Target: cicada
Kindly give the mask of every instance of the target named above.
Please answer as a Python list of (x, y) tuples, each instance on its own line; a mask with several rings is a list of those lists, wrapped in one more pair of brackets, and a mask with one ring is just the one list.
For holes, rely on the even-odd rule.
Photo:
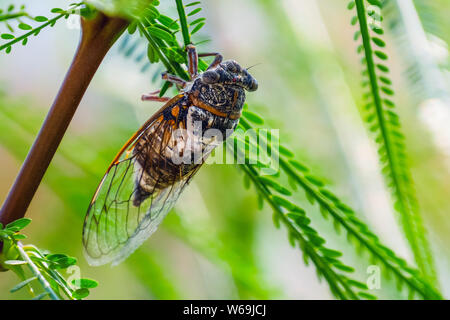
[[(223, 56), (217, 53), (197, 54), (196, 49), (192, 44), (185, 48), (187, 52), (187, 64), (190, 80), (186, 81), (174, 75), (163, 73), (163, 79), (176, 85), (180, 93), (173, 98), (159, 97), (156, 92), (141, 96), (143, 100), (166, 102), (122, 147), (108, 168), (89, 205), (83, 227), (83, 243), (86, 257), (90, 265), (100, 265), (108, 263), (117, 264), (125, 259), (155, 231), (212, 150), (219, 144), (213, 137), (204, 139), (205, 130), (213, 129), (223, 134), (226, 139), (237, 126), (245, 99), (245, 91), (255, 91), (258, 86), (257, 81), (234, 60), (223, 61)], [(214, 60), (204, 72), (198, 73), (198, 58), (203, 56), (213, 56)]]

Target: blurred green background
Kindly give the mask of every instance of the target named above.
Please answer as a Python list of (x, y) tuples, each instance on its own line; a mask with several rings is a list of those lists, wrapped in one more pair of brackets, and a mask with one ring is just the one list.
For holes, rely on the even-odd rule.
[[(93, 299), (282, 299), (332, 299), (326, 283), (317, 281), (314, 268), (304, 266), (300, 252), (289, 246), (285, 230), (273, 228), (271, 209), (258, 210), (255, 192), (244, 188), (240, 171), (235, 165), (204, 165), (157, 232), (125, 262), (116, 267), (88, 267), (82, 255), (81, 232), (84, 215), (93, 193), (109, 163), (121, 146), (137, 128), (159, 108), (159, 103), (140, 102), (140, 94), (158, 89), (160, 82), (151, 80), (163, 70), (156, 65), (142, 72), (140, 64), (119, 50), (126, 38), (122, 37), (111, 50), (95, 76), (27, 213), (34, 221), (25, 231), (31, 243), (54, 252), (62, 252), (78, 258), (82, 276), (98, 280), (100, 284), (89, 296)], [(204, 0), (202, 14), (208, 20), (197, 39), (212, 39), (198, 47), (200, 52), (219, 51), (228, 59), (235, 59), (245, 66), (257, 65), (250, 70), (259, 83), (259, 90), (248, 95), (249, 107), (265, 117), (267, 127), (280, 129), (281, 143), (291, 147), (299, 159), (305, 162), (331, 185), (332, 190), (355, 209), (384, 242), (410, 261), (411, 254), (399, 228), (381, 175), (374, 144), (365, 129), (358, 110), (362, 104), (361, 65), (353, 38), (354, 28), (345, 2), (332, 0)], [(422, 25), (412, 24), (408, 14), (392, 5), (385, 18), (387, 50), (396, 94), (395, 98), (405, 134), (419, 201), (438, 269), (443, 295), (450, 296), (450, 218), (450, 149), (449, 58), (448, 54), (450, 1), (421, 1), (415, 3)], [(3, 202), (56, 94), (71, 60), (79, 39), (79, 28), (75, 19), (59, 21), (53, 29), (46, 29), (24, 47), (15, 45), (11, 54), (0, 53), (0, 201)], [(308, 211), (314, 226), (326, 237), (329, 247), (344, 251), (344, 258), (364, 279), (369, 262), (355, 254), (353, 249), (305, 199), (303, 191), (293, 195)], [(9, 271), (0, 275), (0, 299), (28, 299), (27, 292), (8, 293), (19, 280)], [(31, 15), (47, 14), (53, 6), (64, 7), (72, 1), (23, 1)], [(395, 285), (383, 279), (381, 298), (396, 298)], [(174, 1), (161, 1), (160, 11), (170, 16), (176, 16)], [(420, 43), (422, 26), (425, 30), (426, 44)], [(11, 2), (0, 0), (0, 8)]]

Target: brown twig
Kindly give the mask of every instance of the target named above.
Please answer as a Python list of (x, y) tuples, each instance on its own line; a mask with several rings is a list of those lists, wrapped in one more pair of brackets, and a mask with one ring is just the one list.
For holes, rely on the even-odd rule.
[(74, 58), (61, 87), (35, 141), (0, 211), (0, 223), (6, 224), (23, 217), (59, 145), (84, 94), (91, 80), (107, 52), (115, 41), (125, 29), (128, 23), (125, 19), (114, 17), (109, 17), (102, 13), (98, 13), (94, 18), (88, 20), (81, 17), (81, 39)]

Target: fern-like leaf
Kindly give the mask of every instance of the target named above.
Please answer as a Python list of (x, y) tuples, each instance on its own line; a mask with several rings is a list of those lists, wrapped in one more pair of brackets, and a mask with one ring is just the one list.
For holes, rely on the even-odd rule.
[(357, 49), (364, 54), (363, 61), (366, 67), (363, 73), (367, 78), (369, 86), (369, 91), (366, 96), (369, 100), (364, 109), (366, 122), (378, 145), (378, 153), (387, 184), (392, 192), (395, 210), (399, 213), (402, 227), (406, 237), (411, 246), (416, 262), (424, 276), (436, 284), (436, 275), (430, 249), (423, 224), (406, 155), (404, 136), (401, 131), (399, 116), (394, 111), (395, 104), (392, 100), (394, 92), (391, 86), (391, 81), (388, 77), (389, 68), (384, 63), (389, 58), (383, 50), (385, 44), (381, 37), (384, 32), (380, 25), (374, 23), (369, 25), (368, 18), (381, 22), (381, 17), (376, 11), (381, 12), (382, 3), (378, 0), (366, 0), (369, 4), (380, 10), (366, 10), (365, 0), (356, 0), (349, 3), (349, 9), (356, 9), (356, 15), (352, 20), (352, 24), (360, 23), (356, 39), (362, 38), (362, 45)]
[[(33, 28), (30, 24), (25, 23), (20, 20), (20, 16), (13, 18), (19, 21), (18, 28), (21, 30), (28, 31), (20, 36), (16, 36), (13, 28), (8, 24), (7, 25), (10, 32), (1, 33), (0, 38), (4, 40), (8, 40), (4, 44), (0, 44), (0, 51), (5, 50), (6, 53), (10, 53), (13, 45), (20, 42), (24, 45), (28, 44), (28, 39), (32, 36), (37, 36), (44, 28), (49, 27), (53, 27), (57, 21), (63, 18), (67, 19), (70, 15), (75, 13), (75, 9), (84, 4), (82, 3), (74, 3), (66, 10), (58, 8), (53, 8), (50, 12), (57, 15), (53, 18), (49, 18), (45, 16), (37, 16), (33, 18), (34, 22), (38, 23), (39, 25)], [(31, 16), (26, 13), (22, 7), (21, 9), (22, 11), (18, 13), (31, 19)], [(0, 22), (3, 16), (4, 17), (8, 18), (8, 14), (1, 16), (0, 12)], [(11, 16), (9, 16), (10, 19), (5, 20), (12, 20)]]

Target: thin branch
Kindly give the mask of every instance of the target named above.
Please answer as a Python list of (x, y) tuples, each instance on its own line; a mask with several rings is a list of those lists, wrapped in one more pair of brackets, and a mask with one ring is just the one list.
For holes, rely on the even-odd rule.
[(26, 261), (28, 266), (33, 274), (38, 280), (41, 284), (44, 289), (48, 294), (52, 300), (61, 300), (58, 296), (53, 290), (48, 282), (38, 269), (34, 263), (30, 258), (23, 248), (23, 246), (20, 241), (16, 243), (16, 247), (23, 260)]
[(184, 43), (185, 47), (186, 46), (192, 43), (191, 42), (189, 30), (187, 22), (186, 14), (184, 8), (184, 4), (183, 6), (182, 0), (176, 0), (177, 9), (180, 20), (180, 24), (181, 26)]
[(41, 32), (39, 31), (50, 25), (53, 25), (58, 20), (64, 17), (67, 13), (64, 13), (59, 15), (54, 18), (49, 20), (38, 27), (35, 28), (27, 33), (24, 34), (0, 46), (0, 51), (12, 45), (25, 39), (34, 34)]

